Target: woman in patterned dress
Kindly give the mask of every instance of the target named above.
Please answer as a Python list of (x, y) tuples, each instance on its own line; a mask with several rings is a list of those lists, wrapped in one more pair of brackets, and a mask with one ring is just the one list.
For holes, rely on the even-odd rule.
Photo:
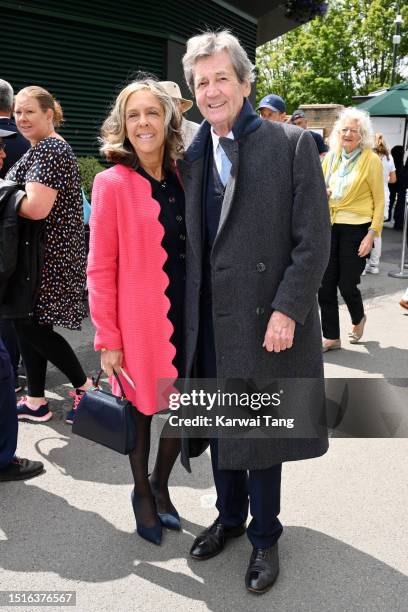
[(17, 407), (18, 418), (38, 422), (48, 421), (52, 416), (45, 395), (45, 385), (47, 362), (51, 362), (67, 376), (73, 386), (73, 405), (65, 421), (72, 424), (74, 412), (83, 393), (92, 383), (83, 370), (72, 348), (64, 338), (53, 330), (54, 325), (78, 331), (86, 314), (83, 302), (85, 279), (86, 259), (79, 169), (71, 147), (56, 131), (63, 119), (62, 110), (59, 104), (47, 90), (37, 86), (23, 88), (17, 95), (15, 103), (15, 116), (18, 129), (31, 142), (31, 147), (9, 171), (6, 178), (25, 186), (26, 196), (22, 201), (19, 216), (34, 221), (45, 220), (45, 243), (41, 277), (31, 317), (14, 319), (22, 355), (26, 370), (28, 394), (19, 401)]

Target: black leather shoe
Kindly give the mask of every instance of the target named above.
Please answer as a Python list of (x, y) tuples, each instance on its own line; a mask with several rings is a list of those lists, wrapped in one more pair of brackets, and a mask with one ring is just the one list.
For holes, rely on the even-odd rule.
[(217, 519), (210, 527), (206, 529), (196, 538), (190, 551), (190, 556), (198, 560), (205, 560), (215, 556), (220, 553), (223, 549), (227, 540), (231, 538), (238, 537), (245, 533), (246, 529), (246, 525), (245, 523), (235, 527), (227, 528)]
[(279, 572), (279, 566), (278, 545), (277, 543), (271, 547), (262, 549), (254, 547), (245, 578), (245, 583), (247, 590), (253, 593), (260, 594), (264, 593), (270, 589), (276, 580)]
[(44, 466), (42, 462), (19, 458), (15, 457), (10, 464), (0, 470), (0, 481), (12, 481), (28, 479), (36, 476), (43, 472)]

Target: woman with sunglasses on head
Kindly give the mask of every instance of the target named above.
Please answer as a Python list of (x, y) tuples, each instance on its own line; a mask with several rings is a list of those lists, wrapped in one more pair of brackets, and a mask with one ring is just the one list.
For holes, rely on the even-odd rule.
[(372, 150), (374, 138), (369, 114), (354, 108), (346, 108), (341, 113), (333, 128), (330, 138), (330, 149), (322, 164), (327, 188), (332, 228), (330, 259), (318, 295), (321, 314), (323, 337), (322, 348), (324, 352), (341, 348), (338, 299), (337, 289), (339, 289), (350, 314), (352, 326), (349, 336), (349, 343), (357, 343), (362, 337), (366, 320), (362, 298), (358, 285), (376, 236), (380, 236), (383, 223), (384, 202), (383, 173), (380, 159)]

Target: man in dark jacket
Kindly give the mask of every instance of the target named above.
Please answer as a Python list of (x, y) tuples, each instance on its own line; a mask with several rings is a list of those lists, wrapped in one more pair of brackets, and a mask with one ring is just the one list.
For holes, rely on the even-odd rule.
[[(313, 138), (308, 132), (284, 123), (264, 121), (256, 114), (247, 100), (254, 78), (253, 67), (239, 41), (226, 31), (195, 36), (188, 41), (183, 63), (186, 80), (205, 119), (179, 167), (186, 194), (187, 249), (186, 254), (186, 376), (196, 371), (200, 377), (221, 380), (244, 379), (261, 380), (290, 379), (286, 386), (291, 400), (287, 408), (288, 414), (296, 407), (309, 417), (324, 400), (321, 334), (316, 295), (328, 261), (330, 240), (330, 224), (326, 193), (319, 157)], [(210, 441), (219, 516), (213, 524), (196, 538), (189, 555), (198, 560), (208, 559), (221, 552), (227, 540), (245, 533), (250, 502), (252, 518), (246, 533), (253, 547), (245, 579), (249, 592), (264, 593), (273, 585), (279, 570), (277, 542), (283, 530), (279, 520), (281, 467), (283, 461), (312, 458), (324, 454), (328, 447), (327, 436), (266, 437), (244, 436), (226, 437), (219, 433), (219, 437)], [(314, 384), (314, 396), (303, 392), (294, 379), (306, 380)]]
[(4, 178), (9, 170), (24, 154), (30, 147), (30, 142), (18, 132), (15, 122), (12, 116), (14, 105), (14, 93), (10, 83), (0, 78), (0, 129), (14, 133), (13, 137), (8, 140), (7, 147), (7, 155), (3, 160), (2, 168), (0, 165), (0, 178)]
[[(11, 136), (7, 138), (7, 150), (0, 151), (0, 179), (5, 177), (8, 171), (26, 152), (30, 147), (29, 141), (20, 134), (17, 128), (13, 117), (14, 103), (14, 92), (10, 83), (0, 78), (0, 130), (9, 131)], [(18, 368), (20, 360), (20, 354), (15, 330), (12, 321), (0, 321), (0, 335), (9, 353), (16, 380), (15, 385), (16, 392), (22, 389), (18, 376)]]
[[(19, 135), (12, 120), (3, 121), (1, 105), (8, 104), (9, 97), (5, 94), (9, 94), (7, 86), (12, 90), (8, 83), (0, 79), (0, 179), (5, 175), (4, 169), (10, 153), (10, 143), (13, 143), (11, 153), (15, 158), (15, 162), (26, 150), (19, 145), (15, 146), (15, 140)], [(0, 336), (9, 354), (15, 378), (15, 392), (21, 391), (22, 388), (19, 382), (18, 374), (18, 370), (20, 359), (20, 354), (15, 329), (12, 321), (8, 320), (0, 320)], [(3, 129), (3, 124), (9, 126), (7, 129)], [(24, 141), (26, 140), (21, 136)]]
[[(296, 126), (306, 130), (308, 129), (308, 124), (305, 113), (302, 109), (298, 109), (293, 112), (290, 121), (291, 123)], [(328, 148), (320, 134), (312, 130), (308, 130), (314, 139), (320, 156), (322, 157), (328, 152)]]
[[(0, 482), (26, 479), (39, 475), (43, 470), (43, 464), (40, 462), (32, 461), (15, 457), (15, 452), (17, 444), (18, 422), (16, 408), (16, 398), (14, 388), (15, 374), (11, 365), (9, 352), (11, 351), (9, 346), (7, 351), (0, 336)], [(0, 170), (5, 156), (4, 139), (14, 136), (13, 132), (0, 129)], [(0, 321), (0, 332), (5, 332), (1, 325), (10, 322), (6, 321)]]

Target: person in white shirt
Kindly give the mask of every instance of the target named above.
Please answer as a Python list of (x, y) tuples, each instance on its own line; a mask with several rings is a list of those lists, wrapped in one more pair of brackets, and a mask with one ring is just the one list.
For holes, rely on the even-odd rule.
[[(384, 219), (388, 219), (389, 209), (389, 198), (390, 194), (388, 185), (396, 182), (396, 170), (393, 158), (388, 149), (384, 140), (383, 134), (379, 133), (375, 133), (375, 145), (373, 150), (379, 155), (383, 168), (384, 194)], [(376, 237), (374, 240), (374, 245), (369, 258), (365, 269), (365, 273), (378, 274), (381, 254), (382, 241), (381, 237)]]

